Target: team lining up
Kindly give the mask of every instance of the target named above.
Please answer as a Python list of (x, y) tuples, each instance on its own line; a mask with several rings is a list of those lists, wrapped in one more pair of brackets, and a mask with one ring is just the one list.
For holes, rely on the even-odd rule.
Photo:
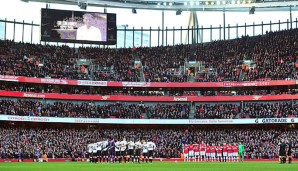
[(215, 145), (215, 143), (209, 144), (205, 144), (202, 140), (202, 144), (185, 144), (183, 150), (184, 154), (184, 161), (190, 161), (190, 158), (191, 160), (200, 162), (201, 161), (214, 161), (227, 162), (233, 161), (238, 162), (240, 157), (240, 161), (243, 161), (244, 157), (244, 146), (241, 142), (237, 145), (236, 143), (232, 144), (226, 144), (226, 143)]
[(141, 156), (143, 160), (144, 163), (145, 159), (147, 164), (148, 162), (152, 163), (153, 153), (156, 148), (156, 146), (154, 142), (150, 141), (149, 142), (145, 141), (141, 142), (139, 140), (135, 142), (131, 141), (127, 142), (125, 138), (121, 141), (109, 140), (88, 144), (88, 149), (89, 161), (93, 163), (101, 162), (113, 162), (113, 164), (116, 160), (120, 163), (125, 162), (130, 162), (130, 159), (134, 164), (135, 162), (140, 163)]
[[(108, 162), (114, 163), (117, 161), (120, 163), (124, 162), (124, 163), (132, 161), (134, 163), (140, 163), (140, 161), (148, 163), (148, 159), (150, 163), (152, 163), (154, 151), (155, 151), (156, 147), (155, 143), (151, 141), (150, 142), (137, 140), (136, 142), (132, 141), (127, 142), (125, 138), (121, 141), (117, 141), (113, 140), (102, 141), (90, 144), (88, 144), (88, 153), (87, 157), (91, 163), (105, 162), (110, 163)], [(226, 144), (226, 143), (215, 145), (214, 143), (210, 144), (205, 144), (202, 140), (202, 144), (184, 144), (183, 151), (183, 157), (185, 162), (189, 162), (191, 158), (195, 162), (209, 161), (232, 162), (230, 161), (238, 162), (240, 157), (240, 161), (243, 161), (244, 157), (244, 146), (241, 142), (237, 145), (236, 143), (232, 144)]]

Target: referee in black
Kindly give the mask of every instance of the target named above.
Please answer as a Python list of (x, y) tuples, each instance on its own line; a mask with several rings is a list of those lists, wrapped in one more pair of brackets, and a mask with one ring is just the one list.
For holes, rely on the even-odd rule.
[(292, 152), (292, 146), (291, 142), (287, 141), (287, 151), (288, 163), (291, 164), (292, 162), (292, 154), (291, 156)]
[(293, 148), (294, 148), (294, 158), (298, 158), (298, 144), (295, 144)]
[(280, 144), (279, 145), (279, 151), (280, 163), (282, 164), (286, 163), (286, 159), (287, 153), (286, 149), (287, 145), (284, 140), (285, 139), (282, 139)]

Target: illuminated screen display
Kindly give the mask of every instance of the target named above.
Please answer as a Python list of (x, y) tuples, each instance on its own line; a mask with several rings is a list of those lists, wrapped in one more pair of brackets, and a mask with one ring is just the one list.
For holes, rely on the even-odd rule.
[(116, 44), (117, 33), (116, 20), (116, 14), (104, 13), (100, 13), (80, 11), (72, 11), (49, 9), (42, 9), (41, 14), (41, 40), (44, 41), (70, 42), (77, 43), (94, 43), (101, 44), (112, 45)]

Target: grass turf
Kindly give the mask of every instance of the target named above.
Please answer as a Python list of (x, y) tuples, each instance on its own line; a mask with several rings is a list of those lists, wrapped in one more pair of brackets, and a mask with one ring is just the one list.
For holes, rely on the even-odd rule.
[(230, 163), (189, 163), (177, 162), (179, 163), (171, 162), (155, 162), (152, 164), (104, 164), (92, 164), (84, 162), (75, 163), (69, 162), (64, 163), (0, 163), (0, 171), (100, 171), (161, 171), (266, 171), (266, 170), (270, 171), (274, 170), (283, 171), (293, 171), (298, 169), (298, 163), (286, 164), (280, 164), (276, 162), (264, 162)]

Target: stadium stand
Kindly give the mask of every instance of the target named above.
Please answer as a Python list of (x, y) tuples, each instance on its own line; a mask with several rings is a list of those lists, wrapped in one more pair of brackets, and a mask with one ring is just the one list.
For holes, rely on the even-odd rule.
[[(25, 158), (34, 158), (45, 153), (51, 158), (86, 158), (87, 144), (111, 138), (118, 140), (124, 138), (154, 141), (157, 146), (155, 157), (168, 158), (180, 158), (182, 150), (184, 144), (204, 141), (208, 143), (237, 143), (242, 140), (246, 147), (245, 151), (247, 159), (274, 159), (279, 155), (276, 146), (282, 138), (289, 140), (294, 146), (298, 145), (297, 137), (298, 133), (297, 129), (287, 129), (296, 127), (289, 123), (298, 123), (294, 119), (285, 125), (275, 128), (259, 127), (255, 129), (253, 124), (244, 128), (233, 125), (228, 125), (228, 121), (238, 119), (242, 121), (251, 119), (256, 122), (263, 118), (298, 118), (297, 97), (292, 95), (297, 95), (297, 68), (298, 52), (297, 43), (298, 29), (267, 33), (263, 36), (243, 37), (238, 39), (191, 45), (182, 45), (148, 48), (128, 48), (118, 49), (83, 47), (76, 49), (65, 46), (56, 46), (21, 43), (17, 43), (8, 40), (0, 41), (0, 76), (23, 76), (27, 78), (45, 78), (58, 80), (59, 84), (48, 82), (25, 82), (23, 77), (14, 81), (2, 79), (0, 83), (0, 115), (7, 116), (13, 115), (15, 120), (24, 124), (23, 119), (50, 117), (59, 119), (72, 118), (91, 119), (76, 123), (81, 124), (85, 121), (90, 127), (84, 129), (74, 128), (66, 124), (64, 128), (51, 128), (41, 124), (36, 127), (23, 127), (13, 126), (16, 122), (3, 119), (3, 124), (9, 122), (10, 126), (0, 126), (0, 159), (18, 158), (20, 154)], [(169, 121), (186, 120), (192, 122), (206, 120), (210, 121), (218, 119), (227, 120), (225, 128), (218, 128), (214, 129), (214, 125), (206, 125), (199, 127), (192, 125), (186, 128), (179, 125), (175, 128), (164, 127), (143, 125), (132, 129), (108, 124), (99, 129), (93, 129), (90, 122), (97, 118), (118, 120), (122, 119), (129, 120)], [(120, 86), (72, 84), (62, 83), (59, 79), (78, 80), (129, 82)], [(196, 72), (185, 71), (185, 64), (191, 60), (189, 52), (194, 49), (194, 59), (200, 63), (200, 70)], [(185, 83), (190, 81), (191, 76), (198, 83), (189, 87), (167, 86), (169, 82)], [(291, 86), (284, 83), (274, 86), (262, 82), (272, 80), (292, 80)], [(145, 82), (161, 82), (166, 83), (161, 87), (147, 86)], [(215, 87), (207, 85), (212, 82), (224, 82), (221, 86)], [(143, 102), (139, 99), (149, 95), (151, 99)], [(140, 82), (141, 86), (130, 86), (131, 82)], [(262, 84), (242, 84), (242, 83), (260, 81)], [(25, 92), (30, 94), (15, 94), (7, 95), (12, 92)], [(111, 96), (115, 96), (117, 100), (106, 100)], [(82, 100), (80, 95), (90, 95)], [(194, 102), (188, 97), (198, 97)], [(212, 96), (209, 100), (204, 101), (199, 98), (208, 98)], [(88, 99), (101, 96), (99, 100)], [(160, 100), (169, 96), (171, 100)], [(229, 86), (232, 81), (237, 86)], [(57, 95), (49, 98), (48, 94)], [(264, 100), (258, 100), (265, 95)], [(223, 97), (232, 97), (227, 100)], [(196, 87), (199, 83), (202, 87)]]
[[(78, 52), (66, 46), (56, 46), (15, 43), (11, 41), (0, 41), (1, 66), (0, 75), (13, 75), (45, 78), (43, 77), (105, 81), (131, 81), (138, 82), (142, 78), (148, 82), (187, 82), (189, 75), (195, 76), (197, 81), (204, 82), (241, 81), (272, 80), (288, 80), (297, 78), (295, 63), (297, 59), (297, 46), (296, 42), (298, 29), (291, 30), (276, 32), (270, 32), (263, 36), (249, 37), (243, 37), (238, 39), (225, 41), (217, 41), (210, 43), (194, 45), (196, 49), (195, 52), (196, 60), (202, 62), (201, 70), (196, 73), (188, 73), (178, 68), (184, 66), (184, 61), (189, 61), (188, 50), (191, 45), (183, 45), (149, 48), (119, 49), (80, 48)], [(84, 65), (76, 65), (79, 59), (87, 60), (93, 64), (89, 67)], [(172, 70), (180, 70), (179, 74), (172, 73)], [(141, 60), (140, 65), (135, 63), (136, 60)]]
[[(263, 36), (249, 37), (243, 37), (239, 39), (227, 41), (220, 41), (199, 46), (197, 50), (197, 59), (204, 61), (207, 71), (198, 74), (198, 81), (210, 82), (227, 81), (245, 81), (268, 80), (275, 80), (296, 79), (297, 77), (295, 67), (295, 63), (297, 59), (297, 46), (296, 42), (297, 38), (297, 29), (278, 32), (270, 32)], [(211, 69), (217, 72), (206, 72)], [(241, 77), (241, 71), (245, 73)], [(247, 60), (247, 63), (243, 62)]]
[(276, 102), (276, 101), (271, 103), (269, 102), (265, 102), (253, 103), (249, 102), (241, 104), (231, 104), (227, 103), (215, 104), (211, 105), (209, 104), (205, 104), (196, 106), (196, 113), (195, 118), (200, 119), (208, 118), (213, 119), (227, 119), (250, 118), (279, 118), (298, 117), (298, 114), (296, 108), (297, 108), (297, 104), (289, 102)]
[[(19, 99), (2, 99), (0, 102), (0, 113), (7, 115), (29, 116), (58, 117), (91, 118), (118, 118), (129, 119), (136, 118), (140, 119), (144, 118), (151, 119), (189, 119), (190, 115), (191, 103), (161, 103), (159, 102), (153, 103), (141, 102), (143, 103), (116, 102), (104, 103), (80, 101), (68, 101), (68, 102), (56, 100), (49, 100), (45, 101), (41, 100), (25, 99), (27, 100)], [(240, 103), (236, 102), (232, 103), (224, 103), (220, 102), (216, 103), (196, 103), (194, 117), (197, 119), (235, 119), (258, 118), (298, 118), (298, 108), (296, 102), (288, 101), (274, 101), (272, 102), (246, 102)]]
[(95, 103), (91, 102), (77, 102), (51, 101), (47, 102), (32, 100), (0, 100), (0, 113), (7, 115), (34, 116), (59, 117), (67, 117), (90, 118), (124, 118), (128, 119), (137, 118), (141, 119), (145, 113), (149, 118), (156, 119), (185, 119), (189, 118), (189, 105), (185, 104), (157, 104), (153, 105), (135, 104), (131, 104), (124, 102), (119, 103), (103, 104), (96, 105)]
[(261, 129), (217, 129), (191, 128), (186, 132), (183, 128), (171, 129), (106, 129), (96, 130), (84, 129), (36, 128), (1, 127), (0, 132), (0, 158), (5, 159), (14, 158), (18, 158), (18, 154), (22, 153), (23, 158), (33, 158), (46, 152), (49, 158), (70, 158), (74, 156), (77, 158), (84, 158), (87, 152), (86, 148), (88, 143), (95, 142), (113, 137), (116, 140), (121, 140), (124, 138), (130, 139), (151, 140), (155, 142), (157, 146), (156, 153), (156, 157), (169, 158), (179, 158), (181, 154), (180, 150), (184, 143), (194, 142), (219, 143), (233, 143), (242, 140), (246, 146), (246, 155), (248, 159), (261, 159), (265, 158), (269, 159), (273, 159), (278, 156), (276, 146), (280, 139), (289, 136), (289, 140), (293, 145), (297, 144), (298, 133), (297, 130), (271, 129), (267, 128)]

